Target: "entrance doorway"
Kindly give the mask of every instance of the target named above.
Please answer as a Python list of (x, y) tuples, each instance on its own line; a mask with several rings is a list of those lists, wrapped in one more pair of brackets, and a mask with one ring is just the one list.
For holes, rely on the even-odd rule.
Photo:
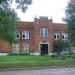
[(48, 44), (40, 44), (41, 55), (42, 54), (48, 54)]

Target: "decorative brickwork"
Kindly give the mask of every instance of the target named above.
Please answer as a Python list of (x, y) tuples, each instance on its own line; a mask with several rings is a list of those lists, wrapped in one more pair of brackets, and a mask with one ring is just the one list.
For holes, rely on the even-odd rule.
[[(17, 28), (16, 29), (20, 32), (20, 38), (19, 39), (17, 39), (17, 44), (19, 44), (20, 45), (20, 51), (19, 52), (41, 53), (41, 49), (45, 48), (45, 47), (41, 48), (41, 44), (42, 44), (42, 46), (45, 46), (44, 44), (46, 44), (46, 46), (48, 45), (48, 47), (46, 47), (46, 48), (48, 48), (47, 52), (48, 51), (48, 53), (50, 53), (50, 51), (52, 51), (53, 50), (54, 32), (59, 32), (60, 35), (60, 38), (61, 38), (61, 35), (63, 33), (66, 32), (67, 29), (67, 25), (66, 24), (62, 24), (62, 23), (53, 23), (53, 19), (48, 19), (48, 17), (40, 17), (40, 18), (35, 18), (33, 22), (17, 22)], [(0, 41), (0, 50), (1, 50), (1, 52), (11, 52), (11, 51), (14, 52), (12, 51), (13, 50), (12, 48), (11, 45), (9, 45), (5, 43)], [(47, 33), (48, 33), (48, 36), (42, 37), (40, 36), (40, 30), (41, 28), (45, 28), (48, 29), (48, 32)], [(22, 33), (23, 31), (28, 31), (29, 32), (29, 39), (22, 39)], [(46, 33), (43, 33), (43, 34), (46, 34)], [(26, 49), (29, 51), (26, 51)], [(26, 44), (26, 43), (28, 43)], [(26, 45), (24, 46), (24, 45)], [(25, 50), (24, 49), (25, 49)], [(28, 49), (29, 49), (29, 50)], [(24, 50), (24, 51), (23, 51)]]

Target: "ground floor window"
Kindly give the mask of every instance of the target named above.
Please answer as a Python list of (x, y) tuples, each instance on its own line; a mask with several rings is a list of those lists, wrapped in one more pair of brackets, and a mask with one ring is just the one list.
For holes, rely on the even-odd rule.
[(20, 44), (16, 43), (14, 44), (12, 44), (12, 53), (20, 53)]
[(60, 41), (54, 41), (53, 48), (54, 53), (55, 52), (59, 52), (66, 51), (68, 50), (69, 44), (67, 41), (63, 41), (59, 40)]
[(29, 43), (23, 43), (22, 46), (22, 53), (29, 53)]

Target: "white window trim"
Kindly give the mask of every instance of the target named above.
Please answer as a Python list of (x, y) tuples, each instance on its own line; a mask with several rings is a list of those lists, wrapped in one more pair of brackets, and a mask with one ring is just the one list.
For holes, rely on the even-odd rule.
[[(41, 28), (40, 31), (40, 36), (42, 37), (48, 37), (48, 29), (46, 28)], [(45, 31), (47, 30), (47, 36), (45, 35), (46, 33)], [(41, 36), (41, 34), (42, 34), (42, 35)]]
[(63, 40), (68, 40), (68, 34), (66, 33), (62, 33), (62, 34), (64, 37), (64, 39), (62, 37), (62, 41)]
[[(15, 37), (16, 39), (20, 39), (20, 32), (18, 31), (16, 31), (16, 36)], [(17, 33), (19, 36), (19, 38), (17, 38)]]
[[(56, 32), (53, 34), (57, 37), (55, 39), (54, 37), (54, 40), (59, 40), (60, 39), (60, 35), (58, 32)], [(59, 36), (59, 39), (58, 37), (56, 36)]]
[[(29, 39), (29, 32), (27, 31), (23, 31), (22, 34), (22, 39)], [(25, 35), (25, 38), (23, 38), (23, 35)]]

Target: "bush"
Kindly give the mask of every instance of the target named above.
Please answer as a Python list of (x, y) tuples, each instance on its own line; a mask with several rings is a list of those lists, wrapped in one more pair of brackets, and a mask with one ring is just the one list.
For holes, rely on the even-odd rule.
[(75, 59), (75, 53), (67, 52), (63, 52), (61, 53), (59, 58), (62, 59)]
[(13, 56), (20, 55), (31, 55), (28, 53), (10, 53), (7, 55), (15, 55)]
[(69, 52), (62, 52), (59, 57), (59, 58), (64, 60), (65, 59), (71, 58), (69, 57), (71, 56)]
[(55, 55), (50, 56), (53, 58), (55, 58)]
[(75, 54), (74, 52), (71, 56), (72, 59), (75, 59)]

